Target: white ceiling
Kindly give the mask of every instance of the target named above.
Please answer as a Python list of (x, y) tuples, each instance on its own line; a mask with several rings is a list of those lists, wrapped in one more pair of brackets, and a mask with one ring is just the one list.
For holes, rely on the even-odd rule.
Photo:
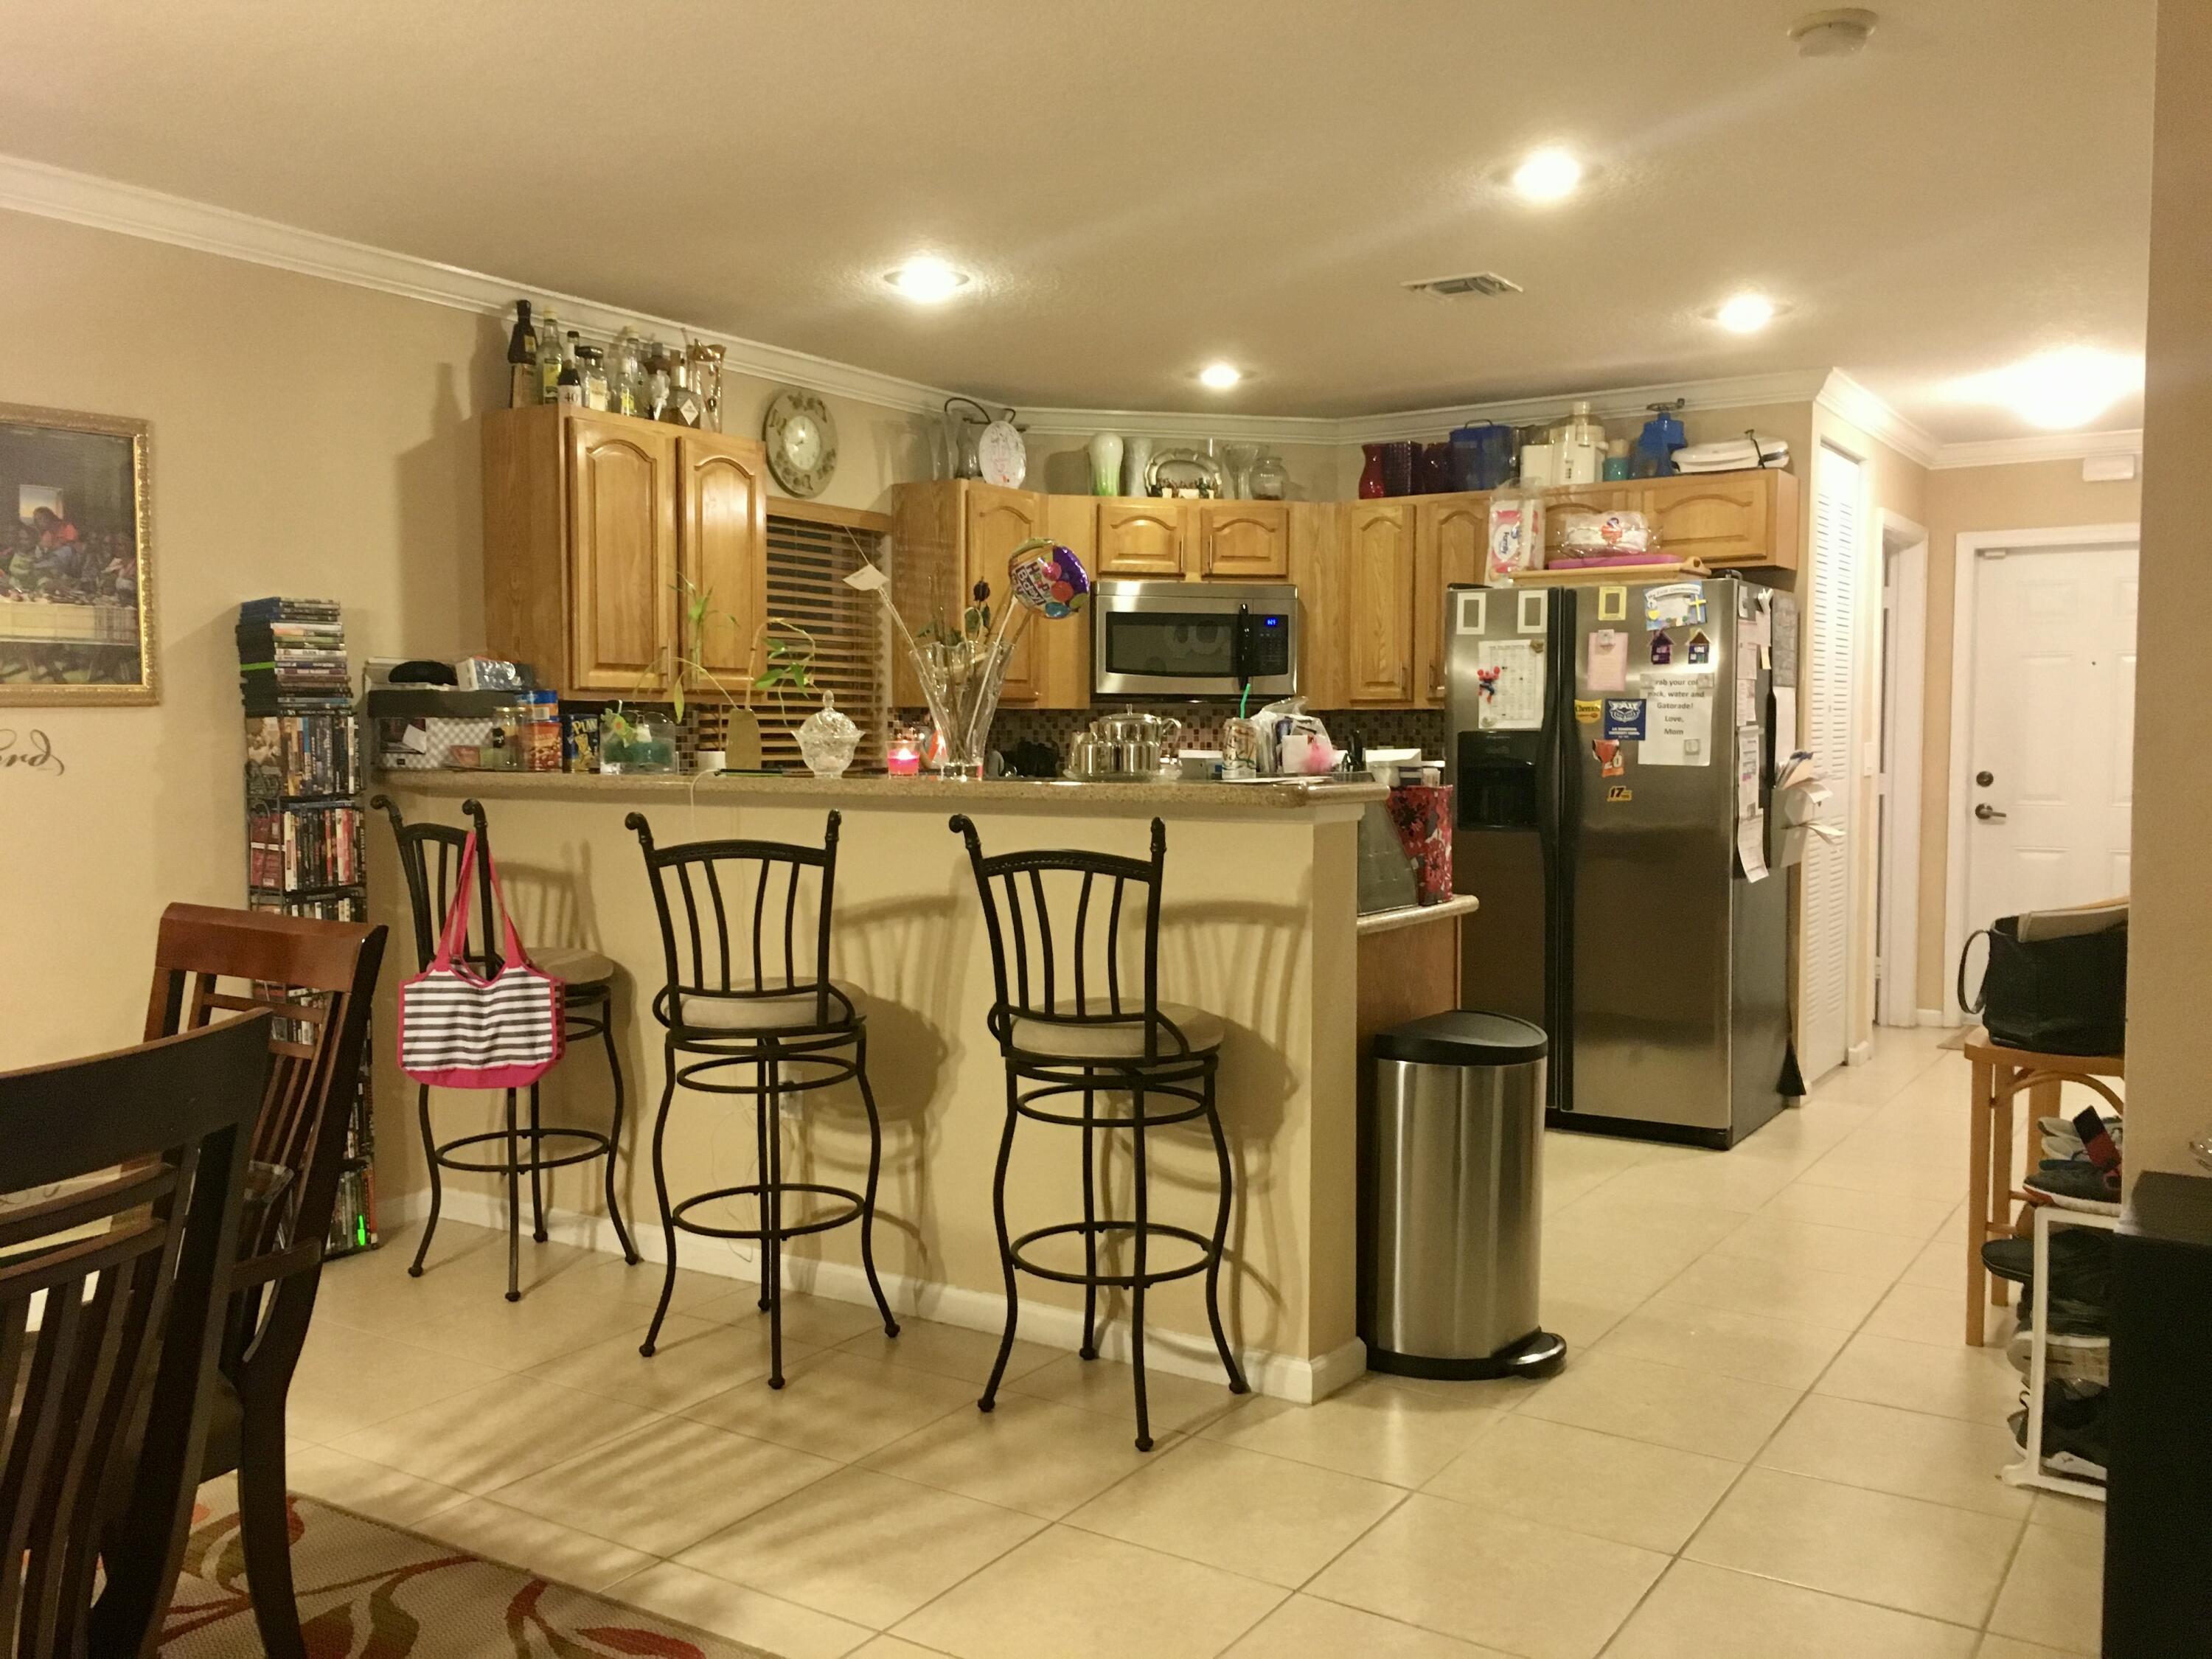
[[(2142, 351), (2147, 257), (2153, 0), (1893, 0), (1866, 52), (1849, 60), (1802, 60), (1784, 35), (1802, 0), (1106, 0), (1100, 4), (828, 0), (798, 5), (678, 0), (396, 0), (284, 6), (241, 0), (10, 0), (0, 11), (0, 59), (10, 65), (0, 150), (277, 221), (1017, 404), (1340, 416), (1655, 382), (1840, 366), (1941, 441), (2004, 438), (2029, 429), (2007, 412), (1955, 402), (1946, 383), (2057, 346)], [(1504, 191), (1498, 171), (1538, 143), (1566, 144), (1598, 169), (1575, 198), (1540, 210)], [(950, 305), (922, 311), (891, 295), (879, 274), (914, 251), (936, 252), (977, 278)], [(1444, 302), (1403, 293), (1401, 282), (1486, 268), (1524, 285), (1521, 296)], [(1698, 314), (1747, 286), (1790, 307), (1763, 335), (1727, 336)], [(1190, 378), (1215, 356), (1244, 364), (1253, 378), (1223, 397)], [(2136, 398), (2096, 424), (2140, 425)]]

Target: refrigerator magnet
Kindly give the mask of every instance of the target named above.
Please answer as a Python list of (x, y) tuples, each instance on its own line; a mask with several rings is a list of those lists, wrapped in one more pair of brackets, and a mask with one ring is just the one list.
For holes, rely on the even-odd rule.
[(1517, 605), (1516, 632), (1523, 635), (1541, 634), (1547, 629), (1548, 591), (1540, 588), (1520, 590), (1516, 594)]
[(1470, 592), (1463, 591), (1456, 594), (1456, 614), (1455, 619), (1455, 630), (1456, 634), (1480, 635), (1486, 631), (1486, 592), (1478, 590)]
[(1627, 587), (1624, 585), (1606, 585), (1599, 587), (1597, 618), (1600, 622), (1625, 621), (1627, 614)]
[(1625, 756), (1620, 740), (1601, 738), (1593, 740), (1592, 748), (1599, 764), (1600, 776), (1607, 778), (1624, 777), (1626, 770)]
[(1575, 702), (1575, 718), (1578, 724), (1598, 724), (1601, 719), (1603, 706), (1602, 699), (1577, 699)]
[(1690, 665), (1705, 665), (1711, 663), (1711, 646), (1708, 636), (1701, 631), (1692, 635), (1687, 644), (1686, 660)]
[(1602, 726), (1605, 738), (1643, 740), (1646, 732), (1646, 703), (1643, 698), (1606, 700)]
[(1587, 690), (1602, 693), (1620, 693), (1627, 690), (1629, 634), (1624, 630), (1598, 628), (1588, 635), (1584, 676)]
[(1649, 650), (1649, 659), (1655, 666), (1671, 664), (1673, 657), (1673, 642), (1669, 635), (1663, 629), (1651, 635)]
[(1630, 803), (1633, 799), (1632, 787), (1621, 784), (1613, 784), (1607, 787), (1606, 798), (1609, 804)]

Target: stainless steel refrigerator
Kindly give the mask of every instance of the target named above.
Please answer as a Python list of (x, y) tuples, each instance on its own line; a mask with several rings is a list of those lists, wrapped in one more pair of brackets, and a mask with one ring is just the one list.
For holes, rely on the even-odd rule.
[(1795, 607), (1790, 595), (1730, 574), (1674, 581), (1448, 590), (1449, 779), (1456, 787), (1455, 887), (1482, 902), (1463, 925), (1462, 1005), (1534, 1019), (1553, 1036), (1547, 1121), (1556, 1127), (1729, 1147), (1779, 1111), (1789, 1042), (1785, 876), (1768, 866), (1777, 691), (1794, 732)]

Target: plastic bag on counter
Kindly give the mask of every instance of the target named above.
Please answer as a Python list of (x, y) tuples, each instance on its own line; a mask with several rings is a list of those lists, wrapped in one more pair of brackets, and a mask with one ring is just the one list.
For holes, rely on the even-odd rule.
[(1334, 771), (1339, 756), (1322, 720), (1306, 712), (1304, 696), (1295, 696), (1264, 706), (1253, 719), (1259, 734), (1261, 753), (1257, 759), (1257, 769), (1261, 775), (1320, 775)]

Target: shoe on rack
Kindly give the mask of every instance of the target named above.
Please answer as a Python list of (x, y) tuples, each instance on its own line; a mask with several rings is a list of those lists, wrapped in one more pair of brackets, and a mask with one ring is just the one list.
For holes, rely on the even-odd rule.
[[(2050, 1329), (2053, 1334), (2108, 1336), (2112, 1236), (2100, 1231), (2075, 1228), (2055, 1231), (2049, 1241), (2052, 1277), (2049, 1303)], [(2019, 1303), (2022, 1310), (2033, 1309), (2033, 1237), (2014, 1236), (1988, 1240), (1981, 1249), (1984, 1267), (1996, 1276), (2023, 1286)]]
[[(2106, 1386), (2110, 1381), (2110, 1336), (2054, 1333), (2045, 1340), (2045, 1382), (2063, 1381), (2075, 1385)], [(2007, 1358), (2024, 1378), (2030, 1375), (2033, 1342), (2032, 1304), (2025, 1298), (2017, 1311), (2016, 1329), (2007, 1343)]]
[[(2108, 1392), (2102, 1387), (2079, 1392), (2065, 1382), (2052, 1381), (2045, 1385), (2041, 1463), (2048, 1473), (2105, 1481), (2109, 1459)], [(2028, 1413), (2024, 1407), (2008, 1418), (2014, 1442), (2026, 1452)]]
[(2022, 1182), (2029, 1195), (2064, 1209), (2115, 1217), (2120, 1213), (2120, 1180), (2117, 1170), (2107, 1172), (2086, 1159), (2047, 1162)]

